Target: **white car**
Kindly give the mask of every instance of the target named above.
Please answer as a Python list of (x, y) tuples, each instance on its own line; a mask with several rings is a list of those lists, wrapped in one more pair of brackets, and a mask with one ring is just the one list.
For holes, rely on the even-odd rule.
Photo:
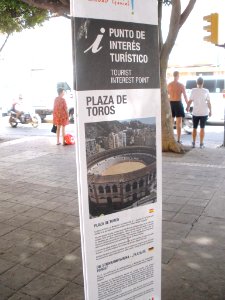
[[(224, 121), (225, 109), (225, 78), (219, 77), (218, 78), (215, 74), (214, 76), (200, 76), (204, 79), (204, 83), (203, 87), (209, 90), (210, 96), (210, 100), (212, 108), (212, 116), (208, 119), (207, 124), (223, 125)], [(187, 80), (186, 83), (186, 90), (188, 99), (192, 88), (194, 88), (198, 85), (196, 85), (197, 75), (196, 78), (192, 78)]]

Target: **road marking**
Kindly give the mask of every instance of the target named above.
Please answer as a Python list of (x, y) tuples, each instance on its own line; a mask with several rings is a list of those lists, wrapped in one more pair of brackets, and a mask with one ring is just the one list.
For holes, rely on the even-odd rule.
[(224, 169), (225, 169), (225, 165), (219, 165), (207, 164), (191, 163), (173, 162), (166, 162), (167, 164), (180, 165), (184, 166), (197, 167), (211, 168)]

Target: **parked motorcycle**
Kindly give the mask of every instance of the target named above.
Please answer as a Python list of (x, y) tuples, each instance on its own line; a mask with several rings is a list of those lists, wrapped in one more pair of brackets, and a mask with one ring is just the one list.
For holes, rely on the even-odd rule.
[(183, 119), (183, 123), (182, 121), (183, 126), (182, 126), (184, 131), (188, 134), (191, 134), (192, 133), (193, 125), (192, 117), (192, 113), (191, 112), (189, 113), (185, 113), (185, 117)]
[[(192, 114), (191, 112), (187, 112), (189, 113), (185, 113), (185, 117), (182, 120), (182, 127), (184, 131), (188, 134), (191, 134), (192, 132), (193, 127)], [(174, 122), (174, 129), (176, 129), (176, 119)]]
[(22, 113), (18, 119), (14, 111), (10, 111), (9, 114), (9, 122), (11, 126), (11, 127), (16, 128), (18, 124), (18, 123), (25, 124), (30, 124), (35, 128), (37, 128), (41, 121), (40, 117), (36, 114), (32, 115), (29, 113)]

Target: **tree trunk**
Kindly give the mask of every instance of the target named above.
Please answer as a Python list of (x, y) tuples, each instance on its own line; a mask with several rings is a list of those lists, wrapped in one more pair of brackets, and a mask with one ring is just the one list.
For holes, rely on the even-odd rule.
[(11, 34), (7, 34), (6, 38), (1, 47), (0, 48), (0, 54), (6, 44), (8, 39), (10, 35)]
[(184, 149), (181, 144), (177, 143), (174, 136), (173, 124), (171, 112), (170, 105), (168, 98), (167, 90), (166, 73), (168, 65), (169, 56), (172, 50), (176, 40), (178, 34), (181, 27), (184, 23), (192, 10), (197, 0), (190, 0), (185, 10), (181, 13), (181, 0), (172, 0), (172, 8), (169, 28), (169, 32), (166, 40), (164, 45), (162, 39), (161, 25), (162, 9), (162, 1), (158, 2), (159, 23), (159, 27), (160, 57), (160, 67), (161, 89), (161, 108), (162, 130), (162, 151), (170, 151), (179, 153), (183, 153)]
[(161, 75), (160, 73), (161, 81), (161, 112), (162, 140), (162, 151), (167, 152), (171, 151), (174, 152), (178, 153), (182, 153), (185, 151), (184, 150), (181, 144), (177, 143), (174, 136), (173, 121), (171, 112), (170, 105), (168, 98), (167, 90), (166, 73), (164, 70), (166, 70), (166, 68), (161, 69)]

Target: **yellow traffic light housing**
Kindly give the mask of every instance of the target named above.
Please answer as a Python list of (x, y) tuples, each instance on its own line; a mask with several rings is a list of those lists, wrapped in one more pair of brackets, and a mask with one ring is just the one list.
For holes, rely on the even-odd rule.
[(214, 13), (203, 17), (203, 20), (208, 22), (209, 23), (208, 25), (203, 27), (204, 30), (211, 33), (210, 35), (204, 37), (204, 41), (210, 42), (214, 44), (218, 44), (218, 13)]

